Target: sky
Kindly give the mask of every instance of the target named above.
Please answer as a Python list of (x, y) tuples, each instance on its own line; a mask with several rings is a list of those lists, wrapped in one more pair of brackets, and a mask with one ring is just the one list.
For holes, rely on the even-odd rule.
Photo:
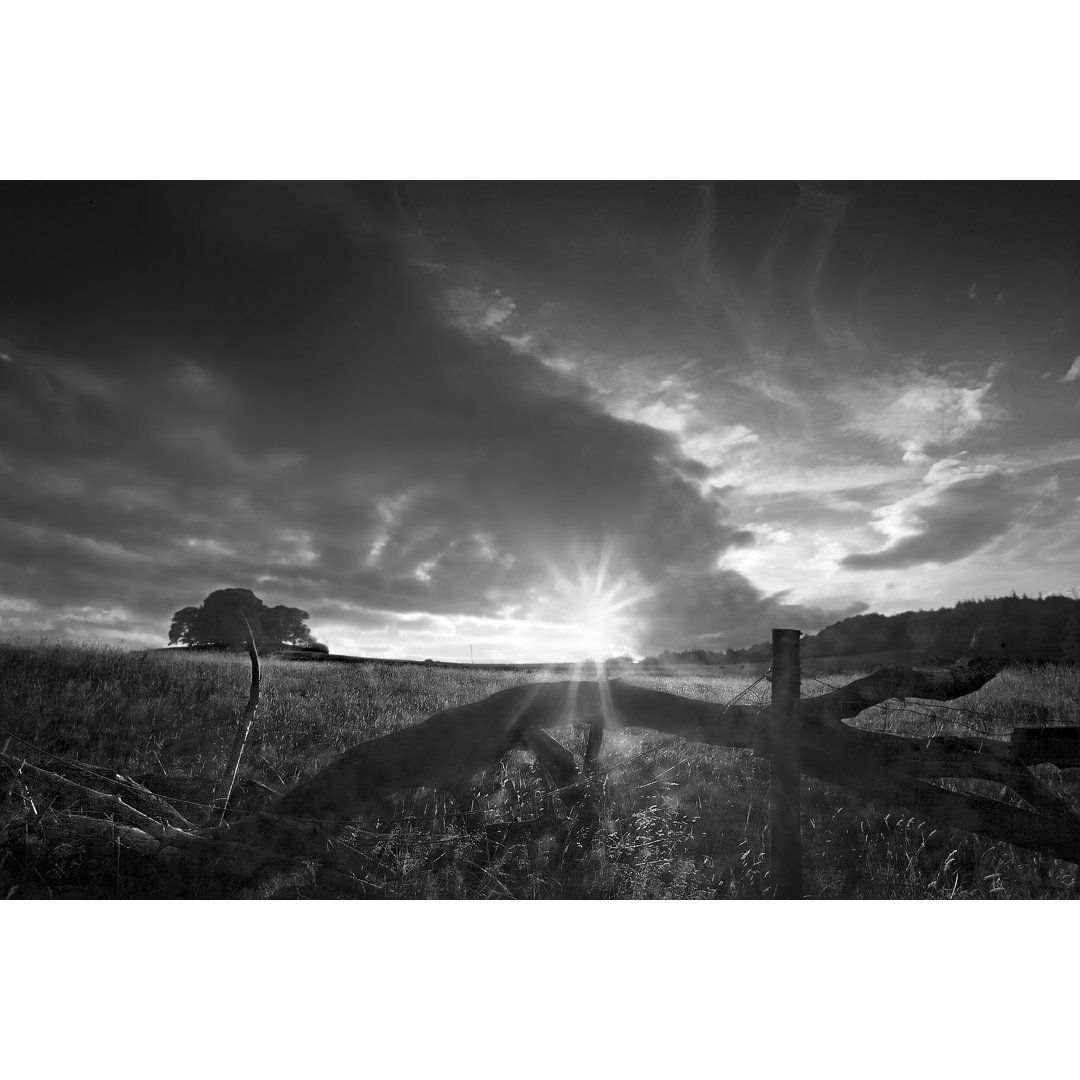
[(0, 633), (164, 646), (172, 614), (222, 587), (250, 587), (267, 603), (300, 607), (331, 651), (368, 656), (536, 662), (754, 644), (779, 625), (813, 631), (852, 613), (942, 607), (973, 596), (1077, 592), (1080, 574), (1080, 192), (1076, 184), (960, 182), (423, 182), (391, 183), (0, 183)]

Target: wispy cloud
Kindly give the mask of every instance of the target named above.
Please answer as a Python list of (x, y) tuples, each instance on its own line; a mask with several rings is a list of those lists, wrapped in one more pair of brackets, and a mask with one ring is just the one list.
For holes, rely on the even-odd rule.
[(929, 464), (932, 458), (926, 451), (932, 447), (949, 448), (980, 428), (1006, 419), (1007, 411), (990, 398), (995, 370), (988, 371), (982, 381), (972, 384), (945, 373), (927, 371), (924, 363), (915, 360), (901, 373), (884, 373), (832, 390), (832, 398), (842, 406), (846, 414), (845, 427), (848, 431), (880, 440), (901, 450), (904, 461), (914, 464)]

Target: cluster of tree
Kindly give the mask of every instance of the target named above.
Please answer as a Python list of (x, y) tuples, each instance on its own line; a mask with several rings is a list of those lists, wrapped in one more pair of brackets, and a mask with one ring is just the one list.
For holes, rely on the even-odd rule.
[(953, 607), (888, 615), (866, 614), (839, 621), (805, 641), (803, 655), (825, 657), (884, 651), (919, 650), (950, 660), (962, 655), (980, 626), (995, 656), (1018, 661), (1080, 662), (1080, 600), (1065, 596), (1030, 597), (1014, 595), (961, 601)]
[[(750, 649), (736, 650), (728, 648), (725, 653), (702, 649), (679, 651), (666, 650), (655, 656), (645, 658), (643, 664), (650, 666), (691, 665), (718, 665), (742, 663), (750, 659)], [(767, 659), (771, 653), (771, 649), (763, 658)]]
[[(801, 654), (807, 657), (837, 657), (883, 652), (919, 650), (949, 661), (963, 654), (974, 634), (981, 626), (997, 657), (1019, 661), (1080, 663), (1080, 600), (1058, 595), (1034, 598), (1013, 594), (1008, 597), (963, 600), (951, 608), (905, 612), (890, 616), (868, 613), (844, 619), (802, 639)], [(736, 664), (765, 661), (771, 658), (771, 645), (767, 641), (747, 648), (715, 652), (704, 649), (662, 653), (657, 657), (646, 658), (646, 664)]]
[(320, 652), (328, 652), (328, 647), (315, 641), (307, 624), (310, 615), (301, 609), (278, 605), (270, 608), (248, 588), (229, 588), (212, 591), (200, 606), (183, 608), (174, 614), (169, 632), (169, 643), (211, 648), (227, 648), (245, 643), (247, 632), (244, 620), (249, 624), (260, 651), (273, 651), (284, 646), (293, 646)]

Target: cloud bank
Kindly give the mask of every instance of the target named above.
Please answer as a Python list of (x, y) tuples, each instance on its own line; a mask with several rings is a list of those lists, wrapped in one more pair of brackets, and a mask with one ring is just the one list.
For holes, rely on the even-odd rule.
[(724, 503), (695, 482), (703, 470), (664, 429), (606, 412), (583, 384), (498, 338), (515, 301), (448, 289), (437, 265), (418, 259), (408, 229), (383, 189), (300, 186), (76, 186), (8, 191), (5, 241), (19, 255), (5, 274), (1, 489), (7, 512), (0, 528), (0, 592), (8, 597), (8, 629), (99, 628), (112, 636), (164, 634), (172, 611), (225, 584), (253, 587), (270, 602), (293, 603), (311, 611), (314, 630), (329, 625), (370, 643), (423, 619), (445, 634), (478, 619), (553, 626), (574, 606), (553, 587), (553, 568), (579, 568), (588, 578), (608, 551), (607, 580), (641, 596), (623, 620), (626, 647), (645, 650), (692, 642), (702, 635), (752, 634), (787, 610), (737, 573), (719, 570), (720, 556), (751, 537), (726, 521)]

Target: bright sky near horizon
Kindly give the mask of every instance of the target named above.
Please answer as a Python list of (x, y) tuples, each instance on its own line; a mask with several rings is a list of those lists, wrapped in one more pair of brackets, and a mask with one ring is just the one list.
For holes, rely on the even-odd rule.
[(172, 613), (230, 585), (309, 612), (312, 632), (335, 651), (393, 657), (535, 661), (753, 644), (779, 624), (812, 631), (850, 613), (945, 606), (966, 597), (1080, 588), (1080, 191), (1075, 184), (1003, 183), (427, 183), (0, 184), (0, 632), (163, 644)]

